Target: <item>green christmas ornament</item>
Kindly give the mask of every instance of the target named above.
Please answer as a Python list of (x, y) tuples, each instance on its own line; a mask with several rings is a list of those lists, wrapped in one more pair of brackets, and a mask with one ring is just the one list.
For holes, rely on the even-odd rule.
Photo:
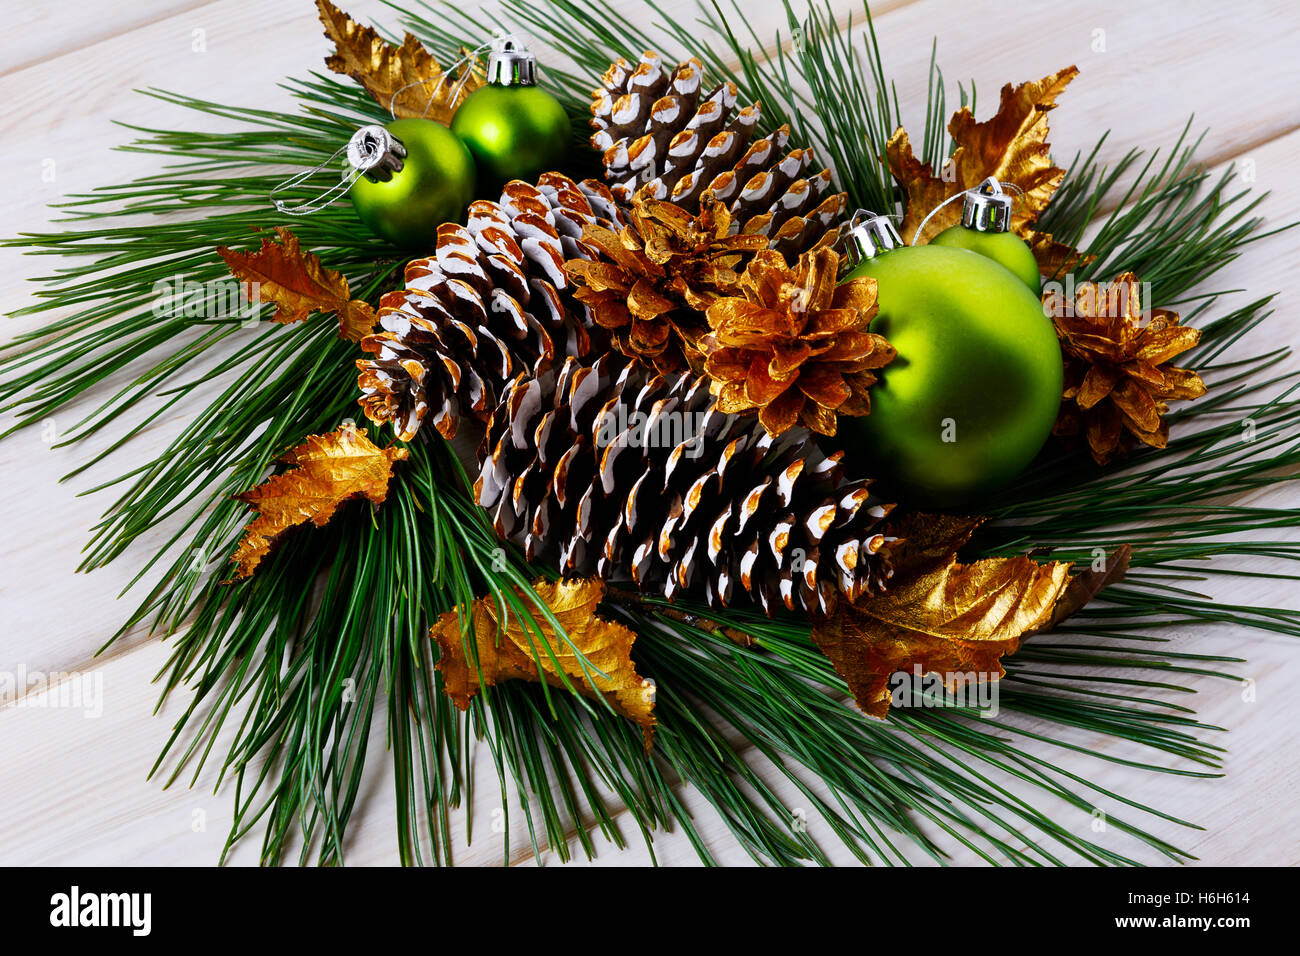
[(366, 126), (356, 132), (347, 146), (347, 161), (358, 174), (349, 191), (354, 208), (368, 228), (383, 239), (403, 248), (433, 248), (439, 223), (461, 220), (475, 194), (476, 174), (474, 162), (465, 146), (449, 129), (431, 120), (407, 117), (387, 124)]
[(1037, 262), (1028, 244), (1010, 230), (1012, 197), (1003, 192), (996, 178), (990, 177), (974, 189), (967, 191), (964, 195), (961, 223), (944, 230), (932, 239), (930, 244), (966, 249), (993, 260), (1012, 272), (1036, 295), (1041, 295), (1041, 279)]
[(480, 183), (484, 191), (495, 191), (507, 181), (519, 178), (533, 183), (539, 174), (562, 165), (571, 142), (571, 121), (556, 97), (536, 86), (536, 59), (515, 37), (505, 37), (495, 42), (487, 64), (487, 83), (474, 92), (456, 109), (450, 130), (466, 144), (478, 167)]
[(880, 372), (880, 380), (871, 390), (869, 415), (840, 418), (849, 453), (861, 445), (867, 463), (889, 495), (918, 506), (954, 506), (1009, 482), (1033, 459), (1050, 434), (1062, 395), (1062, 357), (1053, 326), (1043, 313), (1038, 297), (1007, 269), (967, 249), (932, 245), (905, 247), (888, 218), (859, 214), (847, 238), (845, 279), (867, 276), (877, 280), (879, 312), (871, 326), (896, 348), (899, 356)]

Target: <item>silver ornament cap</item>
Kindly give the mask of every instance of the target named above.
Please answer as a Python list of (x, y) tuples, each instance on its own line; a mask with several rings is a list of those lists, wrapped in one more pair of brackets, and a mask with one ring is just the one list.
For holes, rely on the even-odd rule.
[(486, 76), (488, 84), (500, 86), (536, 86), (536, 56), (527, 50), (522, 40), (513, 35), (507, 35), (493, 41), (486, 68)]
[(837, 240), (836, 245), (840, 248), (843, 259), (841, 271), (846, 272), (867, 261), (893, 249), (903, 247), (904, 243), (890, 217), (859, 208), (850, 219), (847, 231)]
[(373, 182), (388, 182), (394, 174), (402, 170), (408, 152), (401, 141), (383, 126), (375, 124), (360, 128), (352, 136), (347, 147), (347, 159), (350, 165)]
[(995, 177), (989, 177), (974, 189), (967, 192), (964, 197), (961, 222), (964, 227), (980, 232), (1002, 233), (1009, 231), (1013, 202), (1013, 197), (1002, 191), (1001, 185)]

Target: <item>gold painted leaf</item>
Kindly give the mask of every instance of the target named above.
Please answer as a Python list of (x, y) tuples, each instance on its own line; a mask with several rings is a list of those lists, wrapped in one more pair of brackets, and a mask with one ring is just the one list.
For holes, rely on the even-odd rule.
[(1048, 233), (1026, 230), (1017, 232), (1028, 244), (1038, 264), (1040, 272), (1050, 279), (1065, 275), (1080, 265), (1091, 262), (1097, 257), (1082, 254), (1075, 248), (1057, 241)]
[(1105, 587), (1122, 580), (1128, 571), (1131, 558), (1131, 545), (1124, 544), (1108, 555), (1102, 567), (1086, 571), (1071, 578), (1065, 592), (1058, 602), (1051, 618), (1041, 630), (1049, 631), (1080, 610)]
[(407, 32), (400, 47), (395, 47), (383, 39), (373, 28), (359, 24), (327, 0), (317, 0), (319, 14), (327, 36), (335, 44), (336, 52), (325, 61), (331, 71), (352, 77), (384, 108), (398, 118), (427, 118), (448, 126), (456, 109), (467, 96), (483, 85), (484, 77), (477, 65), (458, 75), (448, 75), (414, 35)]
[(376, 317), (372, 307), (363, 301), (351, 299), (349, 283), (341, 273), (325, 267), (314, 253), (302, 251), (296, 236), (285, 227), (275, 227), (280, 244), (263, 237), (261, 247), (257, 252), (235, 251), (223, 246), (217, 249), (233, 276), (241, 281), (248, 301), (270, 302), (277, 307), (272, 322), (287, 324), (302, 321), (315, 312), (339, 315), (339, 337), (358, 342), (372, 330)]
[[(901, 126), (890, 138), (885, 149), (891, 172), (907, 193), (905, 216), (900, 230), (904, 240), (910, 244), (925, 218), (945, 200), (973, 187), (992, 176), (1021, 190), (1012, 212), (1011, 229), (1029, 244), (1043, 273), (1052, 276), (1067, 270), (1081, 260), (1076, 251), (1032, 228), (1065, 176), (1065, 170), (1052, 164), (1049, 151), (1047, 114), (1078, 71), (1073, 65), (1037, 81), (1003, 86), (999, 111), (987, 122), (976, 122), (968, 106), (954, 112), (948, 127), (956, 147), (942, 176), (936, 176), (932, 168), (915, 157), (907, 134)], [(960, 221), (961, 203), (951, 202), (930, 218), (916, 242), (923, 243)]]
[(957, 562), (956, 553), (979, 525), (979, 519), (917, 514), (897, 523), (890, 533), (904, 538), (892, 557), (895, 573), (888, 592), (850, 604), (842, 601), (832, 616), (814, 628), (813, 639), (848, 684), (861, 710), (883, 718), (890, 707), (889, 677), (896, 672), (919, 670), (946, 676), (973, 672), (993, 678), (1004, 675), (999, 658), (1015, 651), (1024, 638), (1053, 626), (1078, 609), (1102, 587), (1121, 577), (1127, 568), (1128, 550), (1120, 549), (1107, 571), (1070, 577), (1070, 564), (1059, 562), (1038, 563), (1026, 556), (984, 559), (967, 565)]
[(262, 560), (283, 535), (294, 527), (308, 523), (320, 526), (327, 524), (340, 505), (352, 499), (366, 498), (376, 506), (382, 505), (386, 497), (394, 463), (409, 457), (408, 450), (395, 446), (381, 449), (374, 445), (366, 434), (352, 426), (346, 425), (331, 433), (312, 436), (284, 456), (283, 461), (293, 469), (272, 477), (237, 498), (252, 505), (260, 513), (247, 526), (232, 558), (236, 565), (235, 578), (242, 579), (252, 575)]
[[(491, 595), (472, 602), (468, 622), (463, 622), (460, 610), (443, 613), (430, 631), (441, 652), (437, 666), (443, 677), (445, 691), (458, 708), (465, 710), (482, 685), (492, 686), (502, 681), (518, 679), (564, 687), (564, 677), (584, 696), (604, 698), (616, 711), (641, 726), (647, 750), (652, 742), (654, 727), (654, 683), (639, 676), (629, 654), (637, 634), (620, 624), (596, 616), (595, 611), (604, 593), (604, 582), (594, 579), (534, 583), (531, 593), (515, 592), (528, 609), (542, 634), (527, 626), (517, 613), (503, 606)], [(541, 607), (549, 608), (567, 635), (567, 642), (542, 614)], [(585, 674), (578, 652), (586, 659), (588, 666)]]

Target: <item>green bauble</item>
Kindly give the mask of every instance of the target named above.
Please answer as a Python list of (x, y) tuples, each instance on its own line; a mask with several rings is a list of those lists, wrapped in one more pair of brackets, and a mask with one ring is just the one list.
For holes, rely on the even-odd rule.
[(977, 231), (958, 224), (943, 231), (931, 240), (931, 244), (966, 249), (997, 262), (1018, 277), (1036, 295), (1041, 294), (1041, 279), (1037, 262), (1027, 243), (1012, 232)]
[(871, 328), (889, 339), (899, 356), (880, 372), (880, 381), (871, 390), (868, 416), (840, 418), (843, 446), (851, 452), (862, 438), (867, 462), (880, 479), (883, 491), (913, 505), (956, 506), (1010, 481), (1031, 461), (1048, 438), (1058, 410), (1062, 388), (1062, 357), (1055, 333), (1036, 296), (1012, 273), (978, 254), (963, 249), (930, 245), (895, 249), (862, 263), (845, 277), (871, 276), (878, 282), (879, 313)]
[(496, 191), (507, 181), (519, 178), (533, 183), (541, 173), (563, 166), (571, 141), (571, 124), (568, 115), (554, 96), (536, 86), (488, 84), (475, 91), (456, 109), (450, 130), (464, 142), (478, 164), (481, 192)]
[(449, 129), (431, 120), (408, 118), (388, 123), (385, 128), (400, 141), (406, 152), (401, 168), (385, 181), (374, 181), (363, 174), (349, 189), (353, 205), (362, 221), (378, 236), (402, 248), (432, 249), (439, 223), (461, 220), (475, 194), (476, 173), (473, 160), (465, 146)]

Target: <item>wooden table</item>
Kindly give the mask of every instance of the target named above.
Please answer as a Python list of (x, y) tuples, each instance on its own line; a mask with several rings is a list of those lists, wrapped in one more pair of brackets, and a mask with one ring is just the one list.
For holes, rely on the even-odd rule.
[[(45, 424), (0, 442), (2, 537), (0, 541), (0, 677), (52, 673), (51, 691), (20, 698), (0, 685), (0, 821), (0, 863), (205, 864), (216, 861), (233, 801), (229, 788), (213, 794), (211, 777), (166, 791), (144, 778), (180, 707), (177, 699), (156, 715), (154, 678), (167, 654), (165, 645), (136, 633), (93, 656), (135, 603), (115, 598), (168, 528), (153, 531), (117, 564), (86, 577), (74, 574), (79, 551), (108, 498), (77, 494), (147, 457), (185, 423), (184, 411), (154, 423), (108, 464), (61, 485), (58, 478), (105, 446), (109, 435), (53, 450), (50, 440), (93, 406), (81, 401)], [(1300, 219), (1300, 9), (1287, 0), (1242, 3), (1100, 0), (1027, 4), (969, 0), (892, 0), (876, 5), (876, 28), (906, 116), (919, 124), (932, 36), (949, 79), (974, 78), (985, 117), (1002, 83), (1037, 78), (1071, 62), (1083, 71), (1051, 118), (1056, 159), (1066, 162), (1110, 127), (1105, 156), (1114, 159), (1131, 147), (1169, 146), (1193, 110), (1196, 128), (1208, 128), (1201, 157), (1215, 168), (1236, 162), (1255, 189), (1272, 191), (1261, 210), (1273, 227)], [(135, 0), (127, 5), (50, 0), (9, 11), (0, 41), (0, 98), (6, 110), (0, 232), (45, 229), (49, 201), (152, 171), (153, 157), (109, 150), (130, 137), (113, 120), (165, 128), (191, 126), (199, 119), (131, 92), (152, 85), (234, 104), (271, 108), (290, 105), (277, 81), (320, 68), (327, 49), (310, 0)], [(1081, 755), (1052, 755), (1077, 773), (1207, 827), (1202, 833), (1155, 821), (1152, 829), (1214, 864), (1300, 864), (1300, 750), (1293, 741), (1300, 723), (1300, 648), (1291, 639), (1231, 627), (1189, 628), (1174, 637), (1175, 648), (1248, 657), (1254, 694), (1223, 680), (1191, 680), (1201, 718), (1228, 729), (1227, 779), (1203, 781), (1148, 774)], [(380, 723), (376, 724), (368, 788), (355, 815), (348, 860), (355, 865), (395, 861), (391, 789)], [(1260, 294), (1292, 290), (1300, 245), (1300, 229), (1261, 240), (1216, 279), (1217, 286)], [(0, 303), (10, 312), (28, 302), (27, 278), (53, 265), (0, 249)], [(1221, 600), (1296, 606), (1297, 596), (1275, 580), (1244, 578), (1213, 591)], [(1295, 342), (1300, 325), (1290, 296), (1248, 347)], [(96, 713), (44, 704), (76, 682), (102, 693)], [(475, 843), (458, 854), (464, 864), (500, 862), (500, 838), (481, 827)], [(701, 829), (722, 861), (747, 859), (701, 806)], [(662, 862), (691, 863), (695, 855), (680, 834), (663, 834), (655, 846)], [(760, 36), (774, 36), (779, 4), (748, 4)], [(646, 861), (645, 850), (605, 847), (596, 862), (622, 864)], [(392, 12), (377, 2), (352, 0), (349, 12), (395, 24)], [(1075, 742), (1113, 757), (1131, 756), (1118, 740), (1073, 738)], [(497, 789), (483, 785), (476, 818), (490, 821)], [(512, 835), (511, 860), (529, 861), (523, 832)], [(256, 862), (256, 838), (236, 850), (234, 862)], [(46, 317), (8, 320), (12, 332), (53, 321)], [(841, 20), (861, 9), (854, 0), (832, 0)], [(1140, 854), (1142, 850), (1115, 833), (1096, 838)], [(1296, 492), (1272, 490), (1270, 503), (1296, 505)], [(690, 17), (692, 0), (667, 0), (666, 9)], [(637, 0), (616, 0), (616, 6), (638, 10)]]

